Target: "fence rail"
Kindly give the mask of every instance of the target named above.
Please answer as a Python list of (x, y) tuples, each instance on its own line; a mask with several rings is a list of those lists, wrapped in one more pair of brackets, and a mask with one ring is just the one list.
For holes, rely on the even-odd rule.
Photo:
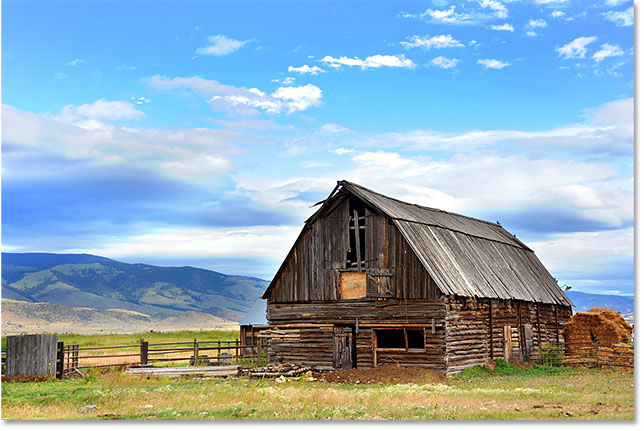
[(572, 366), (599, 367), (610, 367), (634, 369), (634, 347), (633, 343), (616, 340), (600, 339), (592, 341), (567, 342), (549, 346), (556, 351), (546, 355), (543, 348), (533, 351), (530, 356), (531, 360), (538, 362), (558, 363), (563, 365)]
[(139, 366), (165, 362), (183, 362), (188, 361), (192, 365), (207, 365), (214, 362), (218, 364), (230, 364), (241, 359), (250, 360), (257, 360), (260, 346), (252, 345), (242, 345), (239, 340), (195, 340), (187, 341), (152, 343), (142, 340), (139, 344), (95, 347), (81, 347), (77, 343), (67, 344), (59, 343), (59, 361), (63, 364), (59, 368), (59, 377), (79, 369), (98, 367)]

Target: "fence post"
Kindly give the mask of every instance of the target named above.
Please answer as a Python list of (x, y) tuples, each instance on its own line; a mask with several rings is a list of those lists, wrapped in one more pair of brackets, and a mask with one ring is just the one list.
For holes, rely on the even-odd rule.
[(239, 357), (241, 356), (240, 351), (240, 340), (236, 338), (235, 357)]
[(148, 363), (148, 342), (141, 339), (140, 342), (140, 365), (147, 365)]
[(73, 364), (74, 368), (78, 368), (79, 364), (79, 347), (78, 343), (74, 343), (73, 346)]
[(194, 366), (199, 366), (199, 347), (197, 339), (195, 337), (194, 342)]
[(63, 343), (62, 341), (57, 343), (56, 368), (56, 378), (58, 379), (62, 379), (63, 375), (64, 368), (65, 350), (64, 341)]

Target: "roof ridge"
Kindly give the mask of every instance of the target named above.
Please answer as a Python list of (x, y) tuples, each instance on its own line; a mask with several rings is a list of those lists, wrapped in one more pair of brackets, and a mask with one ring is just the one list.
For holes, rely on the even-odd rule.
[(351, 186), (357, 187), (365, 190), (369, 192), (397, 202), (413, 206), (420, 208), (439, 212), (460, 217), (468, 219), (479, 222), (485, 223), (496, 227), (500, 227), (504, 230), (509, 233), (500, 223), (495, 223), (485, 220), (448, 211), (442, 210), (442, 209), (424, 206), (417, 204), (408, 202), (379, 193), (361, 185), (346, 180), (342, 180), (337, 182), (340, 184), (345, 183)]

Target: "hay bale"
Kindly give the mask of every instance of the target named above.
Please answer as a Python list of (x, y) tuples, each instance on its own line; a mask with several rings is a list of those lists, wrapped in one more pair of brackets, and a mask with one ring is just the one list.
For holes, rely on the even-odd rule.
[(595, 342), (617, 346), (621, 343), (629, 343), (633, 329), (624, 319), (619, 313), (613, 310), (601, 308), (594, 308), (587, 311), (574, 314), (568, 322), (564, 324), (563, 330), (563, 334), (566, 344), (566, 356), (570, 358), (596, 360), (597, 356), (594, 346)]

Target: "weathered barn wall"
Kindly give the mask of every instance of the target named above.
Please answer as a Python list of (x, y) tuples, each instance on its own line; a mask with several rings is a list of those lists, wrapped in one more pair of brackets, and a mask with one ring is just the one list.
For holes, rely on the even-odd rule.
[[(449, 295), (446, 299), (446, 330), (445, 337), (447, 366), (448, 374), (452, 374), (472, 365), (485, 364), (489, 358), (505, 358), (504, 327), (510, 327), (510, 338), (509, 352), (511, 357), (523, 360), (532, 355), (541, 343), (562, 341), (561, 326), (571, 317), (571, 307), (532, 303), (523, 301), (457, 297)], [(531, 335), (526, 336), (526, 324), (531, 326)], [(529, 351), (525, 342), (529, 336), (528, 343), (534, 347)]]
[[(347, 268), (347, 251), (350, 246), (350, 236), (353, 231), (350, 227), (351, 216), (349, 199), (344, 199), (324, 217), (315, 220), (309, 227), (305, 228), (286, 259), (284, 268), (277, 275), (270, 293), (270, 301), (280, 303), (310, 301), (333, 301), (341, 299), (340, 279), (342, 271), (352, 271)], [(361, 210), (364, 220), (364, 255), (361, 260), (362, 268), (366, 273), (367, 287), (368, 292), (382, 291), (378, 284), (390, 291), (393, 298), (434, 299), (440, 297), (438, 288), (394, 224), (388, 223), (386, 216), (376, 213), (363, 206)]]
[[(354, 329), (357, 359), (356, 364), (357, 368), (370, 368), (377, 364), (394, 362), (403, 365), (425, 366), (443, 371), (445, 367), (444, 332), (445, 303), (441, 300), (407, 300), (388, 299), (384, 300), (348, 300), (336, 302), (332, 305), (324, 302), (312, 303), (268, 303), (268, 318), (277, 337), (271, 337), (269, 345), (269, 362), (292, 362), (297, 364), (333, 367), (333, 325), (349, 325)], [(405, 328), (424, 328), (425, 336), (425, 351), (374, 350), (374, 329), (396, 329)]]

